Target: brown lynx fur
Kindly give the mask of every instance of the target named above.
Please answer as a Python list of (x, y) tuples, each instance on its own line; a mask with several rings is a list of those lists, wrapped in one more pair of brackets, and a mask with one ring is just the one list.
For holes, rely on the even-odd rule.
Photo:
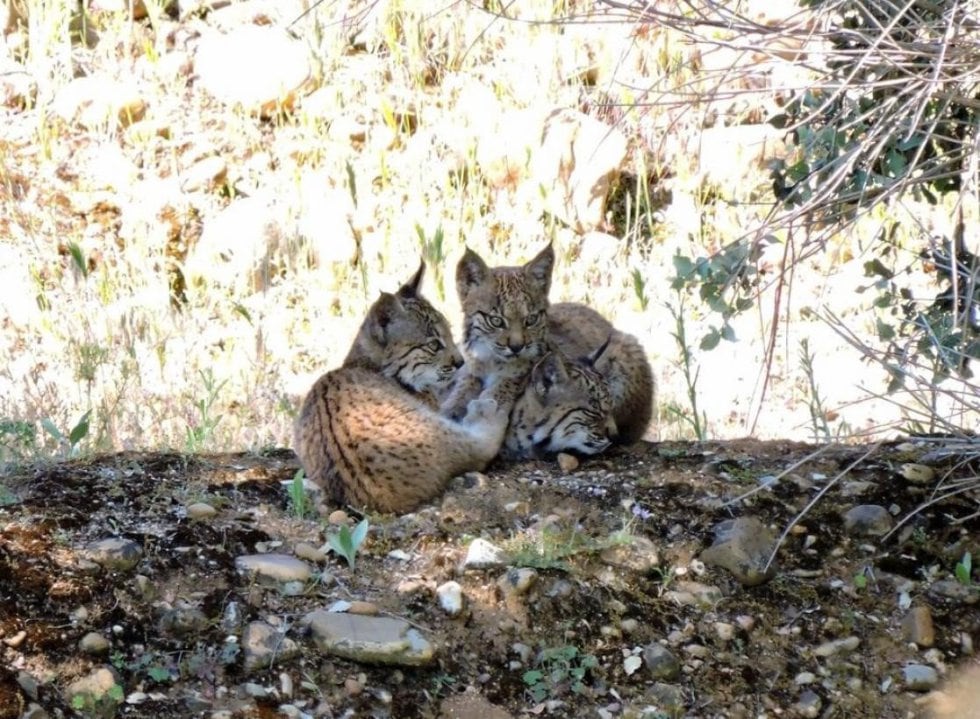
[(431, 404), (462, 362), (444, 317), (418, 294), (423, 268), (395, 294), (383, 293), (371, 308), (343, 365), (319, 378), (305, 397), (295, 426), (294, 447), (308, 478), (324, 490), (329, 501), (395, 513), (408, 512), (441, 493), (451, 478), (467, 471), (483, 469), (500, 449), (507, 423), (506, 410), (488, 397), (473, 399), (460, 423), (441, 416)]
[[(504, 457), (531, 457), (569, 449), (588, 455), (602, 451), (611, 442), (629, 445), (642, 437), (651, 418), (655, 392), (654, 378), (644, 350), (635, 337), (619, 331), (595, 310), (577, 303), (548, 304), (548, 298), (555, 253), (550, 245), (524, 266), (490, 268), (469, 248), (457, 266), (457, 288), (464, 313), (464, 352), (467, 360), (444, 407), (452, 416), (461, 416), (467, 400), (500, 379), (522, 382), (506, 439)], [(605, 443), (596, 437), (607, 435)]]

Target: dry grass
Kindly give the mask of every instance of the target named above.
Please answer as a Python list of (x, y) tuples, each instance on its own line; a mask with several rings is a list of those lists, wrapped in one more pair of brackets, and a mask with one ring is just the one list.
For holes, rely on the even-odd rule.
[[(777, 93), (806, 82), (805, 69), (774, 55), (749, 75), (762, 85), (750, 94), (741, 79), (729, 86), (718, 69), (738, 56), (720, 58), (682, 32), (617, 21), (607, 4), (569, 3), (548, 11), (539, 2), (500, 3), (501, 17), (464, 2), (431, 9), (409, 2), (323, 3), (291, 25), (313, 57), (320, 86), (291, 116), (265, 120), (219, 104), (192, 82), (183, 67), (194, 32), (151, 7), (151, 21), (132, 22), (123, 14), (91, 17), (101, 40), (92, 49), (69, 41), (72, 2), (39, 2), (15, 51), (37, 84), (36, 100), (25, 109), (6, 110), (0, 142), (0, 279), (4, 294), (0, 348), (0, 446), (4, 458), (71, 451), (42, 428), (43, 419), (65, 434), (91, 409), (91, 428), (79, 447), (94, 450), (146, 447), (229, 449), (287, 445), (296, 402), (318, 373), (338, 363), (370, 300), (408, 277), (426, 247), (431, 260), (426, 292), (455, 320), (459, 314), (451, 279), (465, 243), (495, 262), (521, 263), (552, 240), (560, 253), (552, 299), (589, 302), (645, 342), (662, 386), (661, 436), (689, 436), (688, 424), (666, 409), (690, 411), (676, 347), (669, 336), (673, 254), (707, 255), (763, 223), (771, 208), (768, 174), (748, 157), (724, 157), (707, 130), (763, 118)], [(692, 355), (709, 436), (811, 436), (807, 377), (798, 364), (797, 341), (810, 337), (814, 370), (827, 407), (846, 405), (859, 382), (882, 383), (812, 311), (825, 306), (853, 321), (855, 332), (871, 331), (870, 297), (854, 295), (868, 241), (899, 209), (875, 213), (833, 244), (833, 253), (801, 263), (790, 300), (761, 295), (757, 311), (734, 321), (739, 343)], [(534, 116), (567, 106), (580, 107), (619, 126), (632, 139), (626, 174), (610, 201), (610, 228), (622, 241), (578, 236), (545, 215), (540, 195), (517, 188), (507, 168), (529, 154), (518, 111)], [(192, 267), (188, 258), (222, 209), (244, 196), (268, 198), (292, 224), (335, 204), (357, 241), (357, 262), (320, 260), (299, 232), (287, 233), (268, 258), (236, 257), (223, 265)], [(56, 119), (54, 101), (78, 71), (136, 82), (149, 121), (165, 126), (169, 137), (136, 137), (111, 123), (89, 130)], [(185, 192), (176, 178), (198, 159), (216, 154), (228, 165), (228, 180), (210, 192)], [(902, 415), (886, 402), (843, 409), (834, 431), (875, 427)], [(690, 300), (685, 314), (689, 337), (697, 339), (715, 320)], [(772, 253), (774, 267), (795, 238), (784, 234)], [(762, 375), (772, 377), (763, 407), (758, 407)], [(175, 301), (174, 281), (186, 280), (186, 300)], [(777, 337), (773, 364), (763, 363), (772, 337)], [(588, 13), (588, 24), (552, 21)], [(363, 140), (350, 141), (353, 126), (363, 129)], [(239, 237), (222, 237), (232, 251)]]

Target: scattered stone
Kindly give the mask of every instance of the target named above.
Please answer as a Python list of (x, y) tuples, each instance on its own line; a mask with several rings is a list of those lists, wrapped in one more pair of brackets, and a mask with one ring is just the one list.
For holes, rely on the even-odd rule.
[(726, 622), (714, 622), (714, 628), (716, 635), (721, 642), (730, 642), (735, 636), (735, 629), (734, 625)]
[(844, 516), (844, 526), (846, 531), (853, 536), (881, 536), (887, 533), (894, 525), (894, 519), (885, 507), (878, 505), (858, 505), (847, 511)]
[(928, 591), (931, 595), (952, 601), (953, 603), (971, 605), (980, 601), (980, 592), (977, 592), (975, 588), (965, 585), (955, 580), (938, 580), (930, 585)]
[(753, 517), (743, 517), (732, 520), (727, 520), (714, 527), (715, 537), (714, 544), (701, 553), (700, 559), (707, 564), (721, 567), (728, 570), (743, 586), (756, 586), (770, 579), (775, 573), (775, 563), (767, 568), (766, 566), (776, 546), (776, 539), (768, 528), (760, 521)]
[(540, 148), (532, 154), (532, 176), (527, 182), (544, 191), (548, 210), (579, 233), (598, 228), (604, 224), (606, 202), (610, 188), (626, 157), (627, 141), (621, 130), (575, 110), (560, 109), (551, 113), (545, 120)]
[(294, 596), (302, 593), (313, 574), (311, 567), (305, 562), (292, 556), (281, 554), (258, 554), (241, 556), (235, 559), (236, 569), (249, 578), (264, 586), (275, 586), (288, 596)]
[(625, 673), (630, 676), (640, 669), (643, 664), (643, 660), (640, 656), (634, 655), (629, 655), (624, 659), (623, 666)]
[(290, 638), (286, 637), (283, 631), (265, 622), (253, 621), (246, 626), (241, 639), (244, 667), (247, 673), (270, 667), (274, 662), (287, 660), (298, 654), (299, 650), (298, 644)]
[(178, 638), (190, 637), (204, 630), (210, 623), (208, 617), (197, 607), (190, 605), (181, 605), (176, 607), (165, 609), (160, 616), (158, 627), (162, 634)]
[(95, 669), (89, 674), (71, 683), (65, 690), (64, 694), (66, 703), (75, 710), (90, 716), (102, 716), (109, 717), (114, 716), (124, 697), (122, 690), (122, 683), (114, 670), (110, 667), (100, 667)]
[(814, 649), (814, 655), (820, 657), (829, 657), (841, 653), (850, 652), (856, 649), (860, 644), (860, 639), (856, 635), (847, 637), (823, 643)]
[(810, 684), (816, 682), (817, 678), (815, 674), (811, 672), (801, 672), (794, 677), (794, 682), (798, 685), (802, 686)]
[(927, 465), (914, 463), (907, 463), (900, 466), (900, 474), (908, 481), (915, 484), (928, 484), (934, 481), (935, 477), (935, 470), (931, 467)]
[(801, 694), (794, 707), (795, 710), (799, 716), (811, 719), (819, 716), (822, 708), (822, 701), (819, 695), (811, 690), (806, 690)]
[(209, 191), (221, 186), (225, 183), (227, 176), (227, 163), (221, 156), (211, 156), (198, 160), (180, 174), (180, 187), (183, 192)]
[(13, 635), (8, 637), (5, 637), (3, 641), (8, 646), (15, 649), (19, 647), (27, 637), (27, 630), (20, 630)]
[(918, 606), (911, 609), (903, 619), (902, 624), (903, 638), (907, 641), (912, 642), (921, 647), (927, 648), (933, 646), (935, 641), (935, 634), (933, 621), (930, 609), (926, 606)]
[(299, 542), (293, 547), (293, 552), (299, 559), (319, 564), (325, 562), (327, 558), (327, 553), (320, 548), (314, 546), (307, 542)]
[(657, 681), (648, 690), (644, 699), (652, 704), (656, 705), (662, 712), (666, 712), (668, 716), (680, 716), (685, 705), (684, 695), (684, 691), (682, 687), (677, 685)]
[(607, 565), (628, 570), (640, 574), (648, 574), (659, 567), (659, 552), (657, 546), (647, 537), (640, 535), (632, 535), (628, 542), (608, 547), (600, 552), (600, 559)]
[(355, 600), (348, 603), (346, 611), (347, 613), (365, 616), (376, 616), (380, 613), (378, 607), (373, 603), (361, 600)]
[(467, 553), (462, 565), (462, 569), (481, 569), (499, 567), (506, 564), (506, 554), (503, 549), (482, 538), (476, 538), (468, 546)]
[(67, 123), (74, 123), (87, 130), (95, 130), (101, 128), (127, 127), (134, 122), (142, 119), (146, 111), (146, 103), (135, 84), (98, 75), (89, 75), (73, 79), (58, 92), (53, 102), (53, 112)]
[(903, 677), (906, 688), (912, 691), (929, 691), (937, 686), (939, 679), (939, 675), (935, 668), (927, 665), (919, 664), (911, 664), (903, 667)]
[(639, 621), (633, 618), (626, 618), (621, 621), (620, 626), (621, 631), (626, 635), (634, 634), (639, 628)]
[(459, 615), (462, 611), (464, 607), (464, 599), (462, 589), (458, 582), (454, 581), (448, 581), (437, 587), (436, 592), (441, 608), (448, 614), (454, 617)]
[(213, 518), (217, 513), (217, 509), (208, 503), (200, 502), (189, 505), (186, 509), (188, 517), (193, 520), (201, 520)]
[(567, 453), (561, 452), (557, 454), (557, 461), (561, 470), (565, 472), (571, 472), (577, 469), (580, 465), (579, 460), (574, 456)]
[(723, 597), (721, 590), (714, 586), (692, 581), (679, 581), (674, 584), (675, 588), (664, 593), (664, 598), (674, 602), (680, 606), (697, 606), (707, 609), (713, 608)]
[(109, 651), (110, 643), (104, 636), (96, 632), (89, 632), (83, 636), (79, 643), (79, 649), (84, 653), (92, 655), (100, 655), (105, 654)]
[(243, 621), (241, 607), (237, 601), (229, 601), (222, 612), (221, 629), (227, 634), (233, 634), (237, 633)]
[(142, 548), (135, 542), (121, 538), (109, 538), (93, 542), (84, 549), (88, 558), (106, 569), (118, 571), (125, 571), (134, 567), (142, 559)]
[(854, 480), (846, 482), (841, 485), (841, 494), (845, 497), (854, 497), (862, 495), (877, 486), (874, 482)]
[(321, 651), (353, 660), (367, 663), (406, 666), (420, 666), (432, 663), (435, 650), (426, 638), (406, 621), (388, 617), (370, 617), (317, 610), (305, 616), (302, 621), (312, 632), (315, 642)]
[(201, 86), (209, 93), (223, 103), (265, 116), (270, 116), (283, 109), (291, 110), (300, 94), (311, 88), (313, 74), (308, 51), (305, 44), (293, 38), (282, 29), (271, 26), (245, 25), (231, 30), (226, 34), (212, 34), (201, 39), (194, 60), (194, 68)]
[(657, 680), (672, 680), (680, 675), (680, 662), (670, 650), (658, 643), (654, 642), (644, 647), (642, 654), (644, 663), (652, 677)]
[(338, 509), (331, 512), (327, 518), (328, 524), (335, 526), (340, 526), (348, 524), (350, 520), (349, 515), (343, 510)]
[(518, 596), (526, 594), (529, 590), (536, 582), (538, 578), (538, 572), (532, 568), (511, 568), (499, 578), (497, 583), (504, 594), (512, 594)]

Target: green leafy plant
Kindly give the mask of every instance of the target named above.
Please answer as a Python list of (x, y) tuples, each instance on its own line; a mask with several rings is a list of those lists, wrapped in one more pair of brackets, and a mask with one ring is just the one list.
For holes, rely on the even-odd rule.
[(646, 311), (649, 304), (649, 297), (646, 291), (646, 281), (642, 274), (638, 268), (632, 269), (632, 283), (633, 289), (638, 301), (641, 311)]
[(360, 547), (366, 538), (369, 528), (369, 521), (365, 518), (358, 523), (352, 531), (347, 525), (342, 526), (337, 532), (329, 535), (327, 540), (331, 550), (344, 558), (351, 569), (355, 569), (355, 561)]
[(833, 436), (827, 420), (827, 413), (816, 381), (813, 361), (814, 357), (807, 338), (803, 338), (800, 342), (800, 365), (807, 379), (808, 397), (812, 433), (815, 441), (831, 441)]
[(972, 586), (972, 557), (970, 551), (965, 551), (961, 559), (956, 565), (954, 569), (955, 576), (958, 582), (965, 586)]
[(199, 453), (213, 437), (214, 432), (221, 419), (221, 415), (215, 416), (212, 411), (221, 391), (228, 381), (217, 382), (211, 368), (199, 371), (205, 392), (205, 396), (194, 403), (198, 413), (197, 421), (193, 424), (189, 423), (186, 432), (186, 448), (189, 453)]
[(707, 420), (706, 413), (698, 408), (698, 391), (697, 386), (700, 368), (695, 368), (693, 353), (687, 340), (684, 296), (678, 291), (678, 305), (668, 305), (668, 309), (674, 318), (675, 328), (671, 334), (675, 341), (680, 357), (680, 365), (685, 382), (688, 400), (690, 404), (690, 413), (670, 404), (665, 405), (665, 411), (690, 425), (697, 440), (704, 441), (707, 436)]
[(66, 436), (54, 423), (50, 418), (41, 419), (41, 427), (58, 442), (59, 446), (67, 450), (67, 457), (76, 457), (80, 452), (79, 445), (89, 432), (90, 426), (91, 409), (82, 415)]
[(549, 697), (558, 697), (569, 691), (578, 694), (584, 693), (587, 689), (585, 680), (590, 670), (598, 666), (598, 661), (592, 654), (583, 654), (575, 645), (566, 645), (561, 647), (545, 648), (539, 653), (535, 663), (536, 668), (523, 672), (522, 679), (527, 688), (528, 695), (535, 702), (540, 702)]
[(304, 485), (304, 471), (301, 467), (295, 474), (289, 486), (289, 499), (293, 514), (297, 518), (301, 519), (309, 517), (315, 514), (315, 510)]

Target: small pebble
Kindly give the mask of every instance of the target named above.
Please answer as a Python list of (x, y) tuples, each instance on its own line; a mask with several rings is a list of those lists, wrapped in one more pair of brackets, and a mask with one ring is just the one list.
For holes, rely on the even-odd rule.
[(571, 472), (577, 469), (580, 465), (579, 460), (573, 455), (565, 453), (558, 453), (557, 459), (560, 469), (565, 472)]

